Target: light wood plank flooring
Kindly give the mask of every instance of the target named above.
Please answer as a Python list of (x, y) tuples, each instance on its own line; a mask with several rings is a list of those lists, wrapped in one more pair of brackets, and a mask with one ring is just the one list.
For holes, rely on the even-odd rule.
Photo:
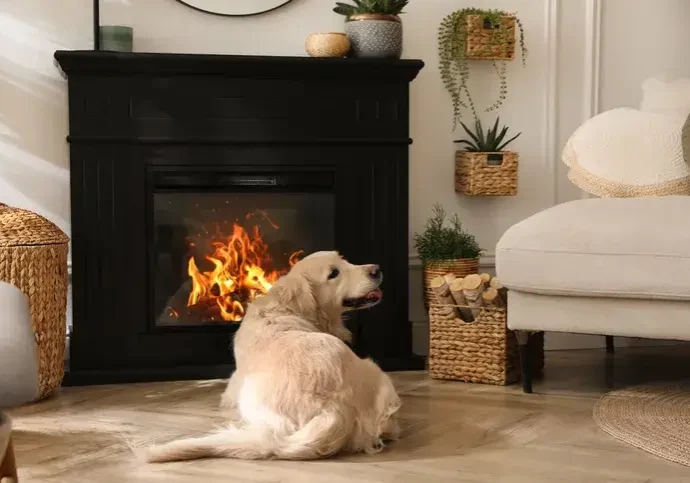
[(224, 381), (184, 382), (66, 389), (48, 401), (9, 411), (15, 422), (15, 442), (21, 482), (109, 483), (134, 482), (293, 482), (362, 483), (395, 482), (690, 482), (690, 468), (670, 463), (619, 442), (600, 431), (590, 418), (595, 399), (611, 385), (620, 386), (664, 379), (677, 380), (686, 376), (690, 349), (681, 347), (620, 350), (609, 364), (603, 351), (576, 351), (548, 353), (546, 378), (535, 386), (537, 394), (524, 396), (516, 386), (505, 388), (429, 380), (424, 373), (400, 373), (393, 376), (404, 400), (403, 413), (404, 438), (376, 456), (359, 455), (318, 462), (253, 462), (230, 460), (208, 460), (160, 465), (144, 465), (133, 458), (127, 442), (139, 445), (203, 433), (224, 421), (216, 408)]

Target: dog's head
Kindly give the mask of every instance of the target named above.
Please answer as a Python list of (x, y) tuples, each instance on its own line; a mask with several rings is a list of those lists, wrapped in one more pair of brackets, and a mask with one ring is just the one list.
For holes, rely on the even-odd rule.
[(383, 274), (377, 265), (352, 265), (337, 253), (338, 252), (317, 252), (306, 257), (295, 265), (290, 272), (279, 280), (271, 291), (275, 290), (281, 301), (294, 311), (308, 318), (315, 311), (325, 312), (330, 317), (338, 316), (345, 311), (373, 307), (381, 301), (383, 294), (379, 287), (382, 282)]

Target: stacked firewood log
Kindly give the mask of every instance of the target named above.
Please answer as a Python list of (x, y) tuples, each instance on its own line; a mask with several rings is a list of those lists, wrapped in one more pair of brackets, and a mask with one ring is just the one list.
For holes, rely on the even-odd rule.
[(430, 284), (439, 304), (454, 307), (457, 317), (466, 322), (474, 322), (483, 307), (490, 308), (505, 308), (507, 303), (507, 291), (496, 278), (486, 273), (468, 275), (463, 278), (458, 278), (451, 273), (434, 278)]

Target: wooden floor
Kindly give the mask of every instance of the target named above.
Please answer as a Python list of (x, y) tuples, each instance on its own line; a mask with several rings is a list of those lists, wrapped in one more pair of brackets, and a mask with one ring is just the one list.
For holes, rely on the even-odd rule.
[(15, 423), (15, 440), (21, 482), (109, 483), (134, 482), (330, 482), (507, 482), (690, 482), (690, 468), (670, 463), (616, 441), (598, 429), (590, 418), (595, 399), (611, 385), (620, 386), (664, 379), (677, 380), (687, 375), (677, 370), (688, 366), (689, 349), (685, 347), (620, 350), (608, 365), (603, 351), (576, 351), (548, 353), (546, 378), (535, 386), (537, 394), (524, 396), (516, 386), (505, 388), (429, 380), (424, 373), (402, 373), (393, 375), (404, 401), (403, 412), (404, 438), (377, 456), (352, 456), (317, 462), (252, 462), (229, 460), (208, 460), (160, 465), (145, 465), (133, 458), (127, 443), (138, 445), (184, 436), (199, 435), (223, 422), (216, 407), (224, 385), (222, 381), (169, 383), (66, 389), (52, 400), (10, 411)]

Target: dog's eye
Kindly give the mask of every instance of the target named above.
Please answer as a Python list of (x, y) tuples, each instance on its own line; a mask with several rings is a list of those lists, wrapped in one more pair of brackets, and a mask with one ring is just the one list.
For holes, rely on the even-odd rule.
[(329, 280), (334, 279), (339, 276), (340, 272), (340, 270), (336, 268), (332, 268), (328, 276), (328, 278)]

